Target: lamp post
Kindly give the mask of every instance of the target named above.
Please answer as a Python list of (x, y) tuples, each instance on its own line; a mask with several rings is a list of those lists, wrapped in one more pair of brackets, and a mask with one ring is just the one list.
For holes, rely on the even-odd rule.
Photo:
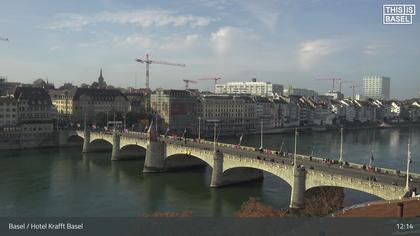
[(113, 130), (115, 133), (116, 129), (116, 116), (115, 112), (113, 113), (114, 119), (114, 128)]
[(408, 140), (407, 158), (407, 162), (406, 179), (406, 187), (405, 187), (408, 192), (409, 190), (409, 171), (411, 159), (410, 144), (410, 137)]
[(106, 129), (108, 132), (109, 128), (109, 124), (108, 111), (106, 113)]
[(214, 126), (214, 140), (213, 147), (215, 153), (216, 151), (216, 138), (217, 128), (217, 124), (215, 121)]
[(126, 129), (126, 113), (124, 110), (124, 133)]
[(341, 138), (340, 151), (340, 155), (339, 162), (342, 163), (343, 163), (343, 127), (341, 127)]
[(198, 117), (198, 122), (199, 120), (198, 127), (198, 139), (200, 142), (201, 138), (201, 117)]
[(296, 127), (295, 129), (295, 133), (294, 148), (294, 164), (293, 162), (295, 169), (297, 166), (297, 155), (296, 157), (297, 153), (297, 140), (298, 132)]
[(84, 131), (87, 131), (87, 127), (86, 124), (87, 126), (86, 118), (86, 114), (85, 112), (84, 119)]
[(261, 138), (260, 143), (260, 150), (264, 149), (263, 148), (263, 119), (261, 119), (261, 135), (260, 140)]

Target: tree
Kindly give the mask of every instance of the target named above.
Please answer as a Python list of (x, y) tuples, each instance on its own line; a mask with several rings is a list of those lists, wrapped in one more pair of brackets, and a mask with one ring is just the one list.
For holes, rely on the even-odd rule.
[(318, 187), (309, 189), (305, 192), (304, 201), (304, 208), (302, 211), (303, 214), (311, 216), (324, 216), (332, 213), (344, 207), (344, 197), (345, 197), (343, 188), (339, 187), (324, 186), (322, 187)]
[(283, 217), (288, 215), (288, 211), (286, 210), (280, 210), (274, 209), (270, 206), (262, 203), (256, 198), (250, 196), (249, 200), (243, 203), (239, 212), (235, 213), (237, 217)]

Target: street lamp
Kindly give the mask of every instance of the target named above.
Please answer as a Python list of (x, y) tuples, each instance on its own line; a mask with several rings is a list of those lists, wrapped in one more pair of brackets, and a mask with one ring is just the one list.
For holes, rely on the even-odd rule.
[(216, 138), (217, 128), (217, 124), (218, 123), (214, 122), (214, 138), (213, 147), (215, 153), (216, 151)]
[(339, 162), (342, 163), (343, 163), (343, 127), (341, 127), (341, 138), (340, 151), (340, 155)]
[(260, 140), (261, 138), (260, 143), (260, 150), (263, 150), (263, 119), (261, 119), (261, 126), (260, 124), (261, 128), (261, 132), (260, 130), (261, 135)]
[(294, 162), (293, 162), (295, 169), (297, 166), (297, 140), (298, 132), (296, 127), (295, 129), (295, 135), (294, 150)]
[(198, 139), (200, 142), (201, 138), (201, 117), (198, 117), (199, 124), (198, 129)]
[(408, 192), (409, 190), (409, 171), (411, 159), (410, 144), (410, 137), (408, 140), (407, 158), (407, 163), (406, 180), (406, 187), (405, 187)]

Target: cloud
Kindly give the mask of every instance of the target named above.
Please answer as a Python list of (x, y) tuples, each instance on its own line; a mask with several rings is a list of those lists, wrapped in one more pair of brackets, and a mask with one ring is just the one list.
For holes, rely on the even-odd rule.
[(218, 54), (222, 55), (227, 53), (233, 49), (233, 47), (242, 46), (247, 46), (243, 44), (250, 41), (258, 40), (259, 38), (252, 30), (243, 28), (239, 28), (230, 26), (225, 26), (220, 28), (215, 32), (211, 33), (210, 41), (214, 43), (215, 49)]
[(369, 45), (365, 45), (362, 50), (363, 54), (368, 55), (375, 55), (379, 53), (388, 47), (387, 45), (383, 44), (367, 44)]
[(121, 37), (115, 37), (113, 41), (114, 41), (114, 45), (118, 47), (130, 46), (134, 46), (144, 48), (149, 48), (154, 47), (157, 45), (154, 40), (153, 41), (150, 37), (142, 35), (131, 35), (123, 38)]
[(53, 51), (60, 51), (64, 50), (64, 47), (55, 45), (48, 48), (50, 49), (48, 50)]
[(135, 25), (143, 27), (154, 27), (171, 26), (178, 27), (182, 26), (197, 27), (203, 27), (208, 25), (216, 19), (204, 16), (197, 16), (189, 14), (179, 14), (173, 11), (158, 9), (146, 9), (144, 10), (121, 11), (107, 12), (102, 12), (95, 14), (92, 16), (87, 16), (71, 13), (61, 13), (56, 15), (54, 21), (40, 28), (55, 30), (66, 30), (79, 31), (84, 27), (94, 24), (103, 23), (110, 23), (124, 25)]
[(101, 13), (96, 16), (97, 21), (101, 22), (105, 22), (121, 24), (132, 24), (144, 27), (157, 26), (164, 26), (168, 25), (177, 26), (183, 26), (200, 27), (208, 25), (212, 20), (212, 18), (199, 16), (178, 14), (174, 12), (165, 10), (147, 9), (149, 10), (122, 11), (114, 12), (105, 12)]
[(277, 23), (279, 19), (281, 9), (275, 1), (270, 0), (268, 1), (243, 1), (242, 3), (245, 10), (254, 18), (261, 23), (270, 30), (272, 31), (276, 30), (277, 26)]
[(86, 17), (78, 14), (68, 13), (60, 13), (55, 16), (56, 20), (49, 24), (45, 26), (42, 26), (41, 28), (53, 30), (64, 30), (79, 31), (84, 27), (90, 23), (89, 18)]
[(336, 41), (329, 39), (317, 39), (315, 40), (308, 41), (301, 43), (299, 49), (298, 54), (298, 58), (300, 65), (303, 69), (309, 69), (316, 65), (325, 58), (338, 50), (338, 45)]
[(192, 47), (197, 46), (201, 38), (202, 37), (196, 34), (189, 34), (191, 35), (187, 35), (184, 37), (178, 37), (170, 38), (161, 43), (160, 49), (175, 50), (191, 48)]

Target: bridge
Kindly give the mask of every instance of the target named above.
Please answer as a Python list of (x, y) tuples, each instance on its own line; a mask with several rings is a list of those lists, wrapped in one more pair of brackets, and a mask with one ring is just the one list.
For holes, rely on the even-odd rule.
[[(253, 148), (202, 140), (184, 139), (154, 135), (145, 133), (130, 132), (126, 133), (116, 132), (93, 132), (87, 130), (83, 131), (61, 131), (59, 138), (60, 145), (65, 146), (70, 136), (77, 136), (83, 139), (83, 152), (91, 152), (92, 142), (99, 140), (106, 141), (112, 145), (111, 160), (115, 161), (121, 158), (121, 150), (125, 147), (134, 145), (143, 148), (146, 152), (143, 172), (148, 173), (169, 171), (174, 169), (185, 168), (206, 164), (212, 168), (211, 187), (219, 187), (232, 184), (255, 180), (263, 178), (263, 170), (280, 178), (289, 184), (292, 190), (290, 204), (290, 208), (301, 208), (304, 203), (304, 192), (312, 188), (327, 186), (340, 187), (352, 189), (371, 194), (386, 200), (399, 199), (412, 196), (420, 186), (420, 174), (410, 173), (413, 178), (408, 189), (405, 186), (405, 175), (390, 169), (380, 168), (373, 173), (366, 170), (360, 164), (350, 163), (345, 165), (325, 163), (324, 159), (302, 155), (297, 155), (297, 165), (293, 165), (292, 155), (275, 152), (269, 150), (257, 151)], [(376, 179), (371, 179), (374, 174)]]

